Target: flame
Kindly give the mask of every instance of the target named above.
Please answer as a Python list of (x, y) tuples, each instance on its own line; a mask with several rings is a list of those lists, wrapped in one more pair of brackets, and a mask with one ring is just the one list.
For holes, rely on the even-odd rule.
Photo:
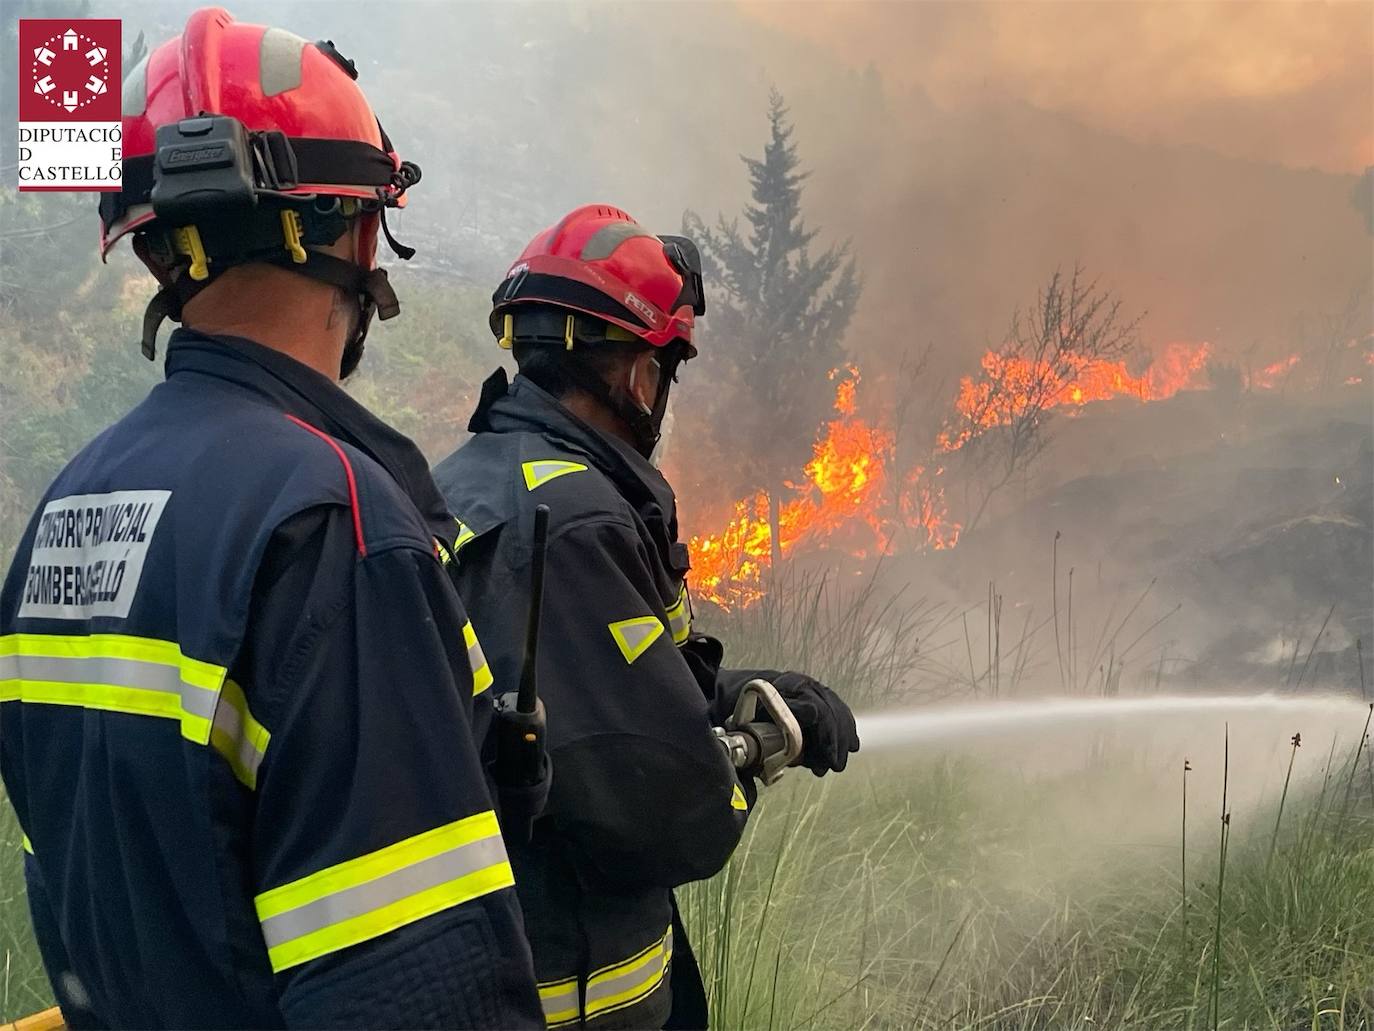
[(1282, 360), (1275, 362), (1252, 374), (1250, 378), (1250, 384), (1252, 388), (1265, 389), (1274, 389), (1280, 380), (1284, 378), (1301, 360), (1300, 355), (1294, 354)]
[[(900, 536), (919, 549), (943, 550), (957, 546), (962, 526), (949, 517), (943, 486), (944, 466), (917, 465), (904, 473), (895, 467), (895, 432), (859, 415), (858, 395), (861, 378), (858, 368), (852, 366), (830, 372), (835, 384), (834, 416), (820, 428), (800, 482), (785, 484), (792, 496), (778, 501), (779, 554), (786, 557), (805, 544), (825, 541), (857, 557), (889, 553)], [(1140, 374), (1132, 374), (1124, 362), (1061, 354), (1054, 363), (1036, 363), (992, 350), (981, 357), (981, 375), (963, 377), (953, 404), (953, 415), (935, 441), (933, 456), (953, 452), (989, 430), (1010, 424), (1030, 406), (1079, 408), (1093, 402), (1128, 397), (1150, 402), (1167, 399), (1184, 390), (1209, 389), (1208, 366), (1213, 353), (1209, 342), (1169, 344)], [(760, 492), (735, 502), (723, 528), (689, 539), (694, 594), (727, 609), (749, 605), (764, 596), (773, 553), (768, 494)], [(1270, 390), (1301, 361), (1296, 354), (1250, 375), (1250, 387)], [(1363, 360), (1374, 366), (1374, 352), (1367, 352)], [(1358, 384), (1362, 377), (1350, 376), (1345, 383)]]
[(1211, 344), (1172, 343), (1165, 348), (1163, 355), (1138, 376), (1130, 374), (1124, 361), (1093, 358), (1062, 351), (1057, 361), (1036, 361), (989, 350), (981, 360), (982, 375), (962, 378), (955, 404), (956, 418), (937, 437), (938, 448), (951, 453), (991, 428), (1011, 424), (1031, 406), (1050, 408), (1066, 405), (1081, 406), (1091, 402), (1129, 396), (1145, 401), (1163, 400), (1185, 389), (1203, 389), (1206, 366), (1211, 355)]
[[(836, 385), (835, 416), (820, 431), (801, 483), (787, 484), (796, 496), (780, 502), (778, 513), (779, 552), (785, 557), (805, 542), (842, 536), (849, 550), (858, 557), (888, 551), (897, 533), (905, 529), (917, 530), (924, 545), (937, 548), (953, 547), (960, 528), (947, 519), (939, 468), (930, 478), (918, 467), (894, 485), (890, 475), (895, 446), (895, 433), (857, 415), (858, 369), (850, 366)], [(689, 545), (695, 593), (727, 609), (750, 604), (764, 595), (764, 576), (773, 559), (768, 494), (761, 492), (734, 503), (733, 514), (724, 528), (712, 534), (691, 537)]]

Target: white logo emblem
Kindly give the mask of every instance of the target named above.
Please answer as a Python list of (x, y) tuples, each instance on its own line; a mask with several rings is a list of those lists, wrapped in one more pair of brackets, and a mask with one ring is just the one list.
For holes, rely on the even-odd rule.
[[(34, 49), (31, 76), (33, 92), (55, 106), (71, 113), (88, 104), (96, 97), (108, 92), (110, 71), (107, 50), (88, 37), (70, 28), (64, 33), (52, 36)], [(66, 62), (58, 62), (59, 70), (51, 71), (59, 52), (83, 55), (85, 69), (89, 69), (89, 75), (83, 83), (77, 75), (76, 69), (83, 66), (75, 63), (76, 57)], [(63, 79), (60, 83), (54, 80), (54, 73)]]
[(51, 501), (43, 508), (32, 543), (29, 564), (22, 591), (19, 617), (83, 620), (98, 616), (126, 617), (137, 591), (149, 546), (171, 492), (166, 490), (134, 490), (72, 496)]

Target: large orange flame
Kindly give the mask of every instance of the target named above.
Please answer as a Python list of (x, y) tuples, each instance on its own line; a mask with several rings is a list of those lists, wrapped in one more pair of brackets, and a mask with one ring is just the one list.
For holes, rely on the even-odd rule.
[[(938, 471), (930, 478), (919, 467), (895, 485), (889, 481), (896, 435), (857, 416), (858, 369), (832, 372), (838, 380), (834, 407), (837, 415), (822, 428), (804, 471), (804, 482), (788, 485), (797, 495), (780, 503), (778, 514), (779, 551), (784, 557), (805, 541), (830, 538), (845, 531), (847, 548), (861, 558), (871, 549), (886, 552), (897, 532), (906, 527), (920, 531), (921, 543), (936, 548), (954, 546), (960, 527), (948, 522)], [(763, 595), (765, 573), (771, 564), (772, 544), (767, 495), (761, 492), (735, 503), (733, 517), (719, 532), (690, 538), (694, 593), (727, 608), (749, 604)]]
[[(944, 467), (919, 465), (905, 472), (894, 469), (895, 433), (858, 415), (859, 370), (853, 367), (830, 373), (836, 381), (835, 416), (820, 429), (801, 483), (787, 485), (795, 495), (780, 502), (778, 513), (779, 553), (785, 557), (804, 544), (825, 539), (858, 557), (889, 552), (900, 534), (912, 534), (915, 548), (945, 549), (957, 545), (962, 526), (949, 518), (943, 488)], [(954, 452), (989, 430), (1010, 424), (1030, 406), (1079, 408), (1089, 403), (1127, 397), (1149, 402), (1170, 398), (1181, 391), (1210, 388), (1208, 366), (1213, 354), (1210, 343), (1171, 343), (1139, 374), (1131, 374), (1124, 361), (1061, 356), (1052, 367), (991, 350), (981, 358), (981, 375), (962, 378), (950, 419), (936, 439), (933, 455)], [(734, 502), (733, 513), (722, 529), (689, 540), (694, 593), (726, 608), (749, 605), (763, 596), (773, 553), (767, 495), (762, 492)], [(1253, 389), (1273, 389), (1300, 363), (1295, 354), (1247, 376)], [(1360, 384), (1361, 377), (1349, 376), (1346, 385)], [(1363, 357), (1374, 366), (1374, 350)]]
[(1163, 400), (1185, 389), (1204, 388), (1206, 367), (1211, 354), (1210, 343), (1173, 343), (1140, 375), (1131, 375), (1124, 361), (1086, 357), (1067, 352), (1054, 362), (1033, 360), (989, 350), (981, 359), (982, 375), (962, 378), (954, 405), (956, 417), (939, 435), (938, 446), (945, 452), (958, 450), (971, 439), (996, 426), (1010, 425), (1033, 404), (1043, 409), (1067, 405), (1078, 406), (1119, 397), (1136, 397), (1143, 401)]

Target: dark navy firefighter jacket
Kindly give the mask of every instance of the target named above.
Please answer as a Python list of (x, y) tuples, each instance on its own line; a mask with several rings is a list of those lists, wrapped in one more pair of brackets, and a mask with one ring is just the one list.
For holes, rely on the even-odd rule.
[(491, 673), (436, 550), (433, 528), (450, 525), (419, 451), (318, 373), (257, 343), (180, 331), (173, 335), (164, 384), (78, 454), (55, 480), (28, 526), (0, 596), (0, 772), (24, 834), (30, 906), (44, 963), (70, 1025), (151, 1027), (540, 1026), (541, 1017), (512, 879), (477, 746), (491, 720)]
[(751, 779), (741, 783), (711, 730), (727, 697), (750, 673), (720, 671), (720, 644), (693, 631), (686, 585), (687, 549), (677, 538), (674, 492), (660, 473), (628, 445), (597, 433), (524, 376), (507, 388), (504, 371), (487, 382), (471, 427), (477, 435), (435, 468), (435, 479), (460, 522), (455, 577), (499, 683), (517, 682), (526, 628), (534, 509), (543, 502), (551, 509), (538, 670), (554, 771), (551, 795), (529, 846), (513, 846), (511, 854), (548, 1026), (662, 1027), (672, 1008), (674, 1026), (705, 1026), (700, 976), (677, 919), (671, 889), (721, 870), (742, 834), (756, 793)]

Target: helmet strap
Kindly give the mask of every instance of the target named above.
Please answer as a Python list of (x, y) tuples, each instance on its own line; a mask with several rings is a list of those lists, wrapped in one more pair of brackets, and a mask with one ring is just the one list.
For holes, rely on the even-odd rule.
[(379, 217), (382, 231), (387, 242), (394, 254), (402, 260), (410, 260), (416, 253), (415, 249), (401, 243), (395, 239), (387, 223), (386, 206), (381, 206)]
[[(297, 273), (338, 288), (356, 299), (359, 310), (354, 330), (345, 344), (340, 376), (345, 377), (356, 369), (373, 316), (384, 321), (399, 315), (400, 305), (384, 268), (367, 269), (338, 257), (311, 250), (305, 252), (305, 262), (300, 262), (288, 251), (272, 257), (254, 259)], [(145, 309), (140, 349), (149, 361), (156, 359), (156, 335), (165, 319), (181, 322), (184, 305), (213, 282), (230, 266), (215, 264), (204, 279), (194, 280), (184, 271), (171, 284), (159, 290)]]
[(680, 351), (676, 345), (670, 345), (654, 357), (661, 370), (654, 404), (647, 409), (627, 390), (609, 385), (592, 367), (574, 358), (564, 363), (563, 370), (569, 378), (622, 419), (630, 429), (635, 448), (645, 459), (650, 459), (660, 439), (662, 423), (666, 414), (668, 399), (675, 370), (680, 361)]

